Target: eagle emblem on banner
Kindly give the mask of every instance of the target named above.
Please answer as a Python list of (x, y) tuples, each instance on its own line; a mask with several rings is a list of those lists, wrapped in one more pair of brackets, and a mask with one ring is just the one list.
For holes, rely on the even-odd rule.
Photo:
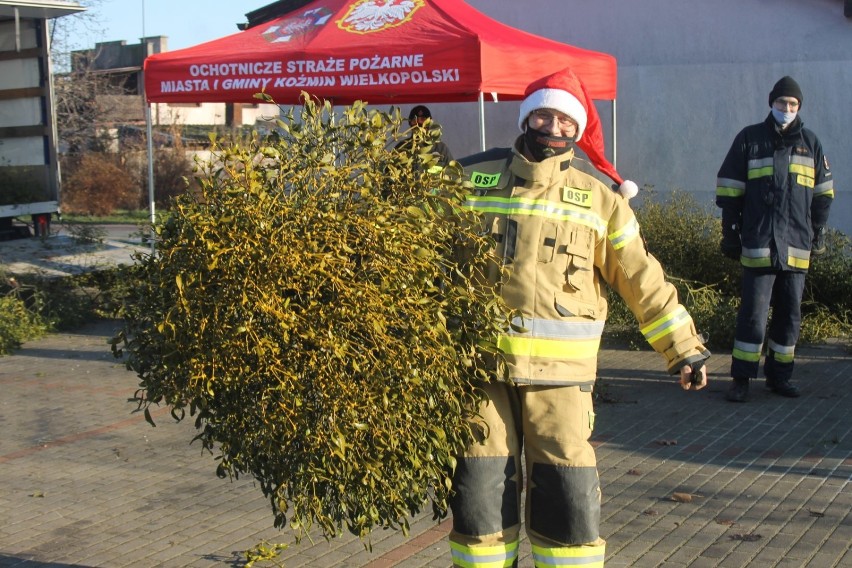
[(332, 15), (331, 11), (324, 7), (319, 7), (305, 12), (298, 16), (285, 18), (272, 24), (269, 28), (262, 33), (262, 37), (271, 43), (277, 43), (288, 42), (298, 37), (305, 35), (314, 29), (325, 25)]
[(352, 4), (343, 18), (337, 21), (338, 27), (345, 31), (362, 34), (380, 31), (400, 25), (408, 21), (417, 10), (424, 5), (424, 0), (361, 0)]

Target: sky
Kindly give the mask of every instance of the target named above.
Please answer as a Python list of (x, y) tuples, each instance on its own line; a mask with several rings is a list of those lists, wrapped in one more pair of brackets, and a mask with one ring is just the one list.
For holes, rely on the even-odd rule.
[(77, 40), (81, 48), (91, 48), (98, 42), (126, 40), (128, 44), (138, 43), (142, 36), (168, 36), (168, 50), (174, 50), (192, 46), (238, 32), (236, 24), (246, 22), (245, 14), (269, 4), (273, 0), (100, 0), (89, 9), (98, 24), (82, 32)]

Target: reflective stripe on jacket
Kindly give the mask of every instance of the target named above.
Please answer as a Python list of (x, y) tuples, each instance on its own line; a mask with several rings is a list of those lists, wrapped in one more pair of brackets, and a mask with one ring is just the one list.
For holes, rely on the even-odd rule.
[(771, 114), (764, 121), (747, 127), (738, 133), (718, 173), (715, 203), (724, 210), (723, 219), (736, 222), (740, 226), (742, 245), (741, 263), (744, 267), (804, 271), (809, 268), (811, 247), (815, 229), (825, 226), (834, 193), (833, 179), (828, 161), (815, 134), (804, 127), (799, 116), (785, 132), (780, 133)]
[(465, 205), (482, 214), (483, 230), (490, 232), (496, 244), (496, 256), (503, 266), (491, 266), (488, 275), (491, 282), (498, 283), (504, 300), (522, 315), (499, 341), (511, 378), (517, 383), (556, 384), (590, 384), (595, 380), (599, 347), (608, 305), (602, 284), (607, 283), (625, 299), (650, 344), (665, 357), (670, 372), (677, 372), (683, 364), (707, 357), (688, 312), (678, 302), (676, 290), (665, 280), (663, 270), (655, 258), (646, 251), (637, 222), (628, 202), (597, 178), (593, 168), (570, 152), (538, 162), (530, 162), (516, 151), (508, 148), (489, 151), (460, 160), (474, 188)]

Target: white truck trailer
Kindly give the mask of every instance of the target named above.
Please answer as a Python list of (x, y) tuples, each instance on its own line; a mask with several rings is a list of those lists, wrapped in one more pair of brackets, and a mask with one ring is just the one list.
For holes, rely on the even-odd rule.
[[(77, 2), (58, 0), (0, 0), (0, 240), (29, 235), (29, 222), (37, 236), (49, 234), (50, 222), (53, 215), (59, 212), (60, 183), (50, 50), (50, 20), (83, 11), (84, 7)], [(12, 222), (16, 219), (24, 220), (26, 224), (17, 226)]]

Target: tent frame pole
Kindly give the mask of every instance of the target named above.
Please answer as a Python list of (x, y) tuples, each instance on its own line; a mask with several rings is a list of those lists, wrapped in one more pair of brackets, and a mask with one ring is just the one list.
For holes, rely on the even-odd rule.
[(148, 195), (150, 219), (150, 236), (152, 255), (154, 251), (154, 227), (156, 220), (155, 202), (154, 193), (154, 173), (153, 162), (154, 160), (153, 147), (152, 122), (151, 103), (146, 101), (145, 108), (147, 147), (148, 186)]
[(616, 107), (617, 103), (614, 97), (611, 102), (611, 106), (612, 136), (612, 151), (613, 161), (612, 159), (613, 166), (617, 168), (617, 109)]
[(480, 142), (480, 148), (482, 152), (486, 150), (485, 126), (484, 93), (480, 90), (478, 98), (479, 106), (479, 120)]

